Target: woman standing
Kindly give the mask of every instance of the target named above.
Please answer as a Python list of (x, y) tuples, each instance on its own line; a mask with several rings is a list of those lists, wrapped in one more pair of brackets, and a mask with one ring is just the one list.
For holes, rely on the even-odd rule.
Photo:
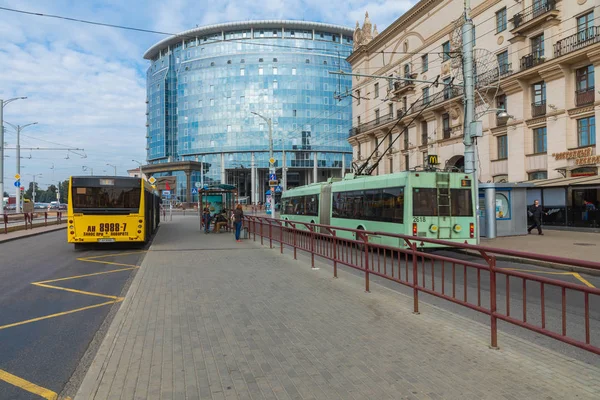
[(242, 225), (243, 216), (243, 212), (241, 204), (238, 204), (235, 210), (234, 214), (235, 236), (236, 242), (241, 242), (240, 237), (240, 233)]

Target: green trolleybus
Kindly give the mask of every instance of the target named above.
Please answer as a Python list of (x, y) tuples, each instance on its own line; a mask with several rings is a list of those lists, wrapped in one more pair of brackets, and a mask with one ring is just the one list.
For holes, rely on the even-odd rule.
[[(343, 180), (322, 182), (287, 190), (282, 196), (283, 207), (280, 215), (283, 220), (329, 225), (345, 228), (444, 240), (462, 243), (476, 244), (476, 211), (474, 206), (476, 195), (473, 190), (473, 178), (471, 174), (435, 171), (405, 171), (391, 174), (374, 176), (357, 176), (348, 173)], [(406, 243), (401, 239), (378, 235), (369, 235), (369, 242), (396, 247), (405, 247)], [(353, 232), (338, 231), (337, 235), (350, 239), (357, 239)], [(440, 247), (429, 243), (423, 243), (423, 247)]]

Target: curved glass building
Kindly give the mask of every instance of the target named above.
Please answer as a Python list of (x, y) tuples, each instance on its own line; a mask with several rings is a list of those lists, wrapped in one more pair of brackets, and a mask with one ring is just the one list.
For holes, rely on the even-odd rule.
[(278, 179), (283, 189), (341, 176), (351, 165), (352, 150), (347, 140), (351, 122), (351, 97), (337, 95), (351, 90), (351, 77), (329, 73), (335, 71), (352, 72), (346, 59), (352, 51), (352, 29), (329, 24), (300, 21), (270, 20), (220, 24), (192, 29), (161, 41), (149, 49), (143, 57), (151, 62), (147, 75), (147, 162), (143, 172), (156, 176), (176, 176), (176, 194), (181, 201), (195, 201), (191, 194), (196, 182), (212, 185), (222, 183), (238, 186), (239, 196), (253, 202), (264, 201), (268, 187), (269, 149), (269, 124), (272, 131), (272, 145)]

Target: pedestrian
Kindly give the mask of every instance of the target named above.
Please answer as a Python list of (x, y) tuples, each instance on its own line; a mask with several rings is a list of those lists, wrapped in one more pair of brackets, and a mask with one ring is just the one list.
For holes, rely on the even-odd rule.
[(532, 229), (537, 228), (539, 235), (543, 235), (541, 226), (542, 224), (541, 220), (543, 215), (547, 215), (539, 204), (539, 200), (535, 200), (533, 205), (528, 211), (529, 216), (533, 218), (534, 223), (528, 228), (528, 234), (531, 234)]
[(240, 235), (242, 224), (244, 214), (242, 208), (241, 204), (238, 204), (234, 212), (234, 216), (235, 236), (236, 242), (241, 242), (240, 237)]
[(209, 233), (210, 221), (211, 220), (210, 209), (208, 205), (204, 207), (203, 211), (202, 218), (204, 225), (204, 230), (205, 234), (208, 234)]

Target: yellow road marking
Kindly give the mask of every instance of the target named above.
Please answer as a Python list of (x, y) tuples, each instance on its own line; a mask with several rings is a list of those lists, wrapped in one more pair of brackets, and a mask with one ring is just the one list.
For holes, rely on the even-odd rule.
[(67, 291), (69, 292), (87, 295), (106, 298), (117, 300), (115, 299), (119, 299), (119, 297), (110, 295), (106, 295), (98, 293), (90, 292), (79, 290), (68, 288), (50, 285), (39, 283), (32, 283), (33, 285), (48, 288)]
[(76, 260), (87, 262), (103, 264), (119, 266), (132, 267), (137, 267), (137, 265), (133, 264), (129, 264), (112, 262), (96, 260), (78, 259)]
[(144, 250), (142, 251), (129, 252), (121, 253), (114, 253), (105, 255), (82, 257), (76, 259), (84, 261), (94, 259), (110, 257), (115, 256), (122, 256), (134, 254), (139, 254), (147, 252), (148, 251)]
[(39, 321), (66, 315), (82, 311), (99, 307), (120, 302), (124, 299), (119, 297), (118, 299), (95, 305), (89, 306), (67, 311), (44, 316), (31, 319), (10, 324), (2, 326), (0, 326), (0, 330), (8, 329), (9, 328), (22, 325)]
[(570, 275), (573, 273), (571, 272), (552, 272), (540, 270), (516, 269), (518, 268), (502, 268), (500, 269), (510, 271), (527, 272), (540, 273), (544, 274), (557, 275)]
[(59, 396), (55, 392), (41, 387), (33, 383), (2, 370), (0, 370), (0, 380), (39, 396), (45, 399), (50, 400), (57, 400)]
[(135, 266), (135, 267), (124, 268), (120, 269), (100, 272), (81, 275), (62, 278), (37, 282), (33, 282), (32, 284), (43, 284), (61, 281), (68, 280), (76, 279), (80, 278), (93, 276), (112, 273), (116, 272), (120, 272), (134, 269), (139, 268), (139, 266)]
[(570, 275), (574, 277), (581, 282), (587, 286), (592, 288), (596, 287), (578, 273), (574, 272), (553, 272), (538, 270), (531, 270), (511, 268), (501, 268), (502, 270), (513, 271), (525, 272), (545, 274), (552, 275)]
[(592, 288), (596, 287), (584, 278), (578, 273), (572, 273), (573, 276), (580, 281), (585, 284), (585, 285)]

